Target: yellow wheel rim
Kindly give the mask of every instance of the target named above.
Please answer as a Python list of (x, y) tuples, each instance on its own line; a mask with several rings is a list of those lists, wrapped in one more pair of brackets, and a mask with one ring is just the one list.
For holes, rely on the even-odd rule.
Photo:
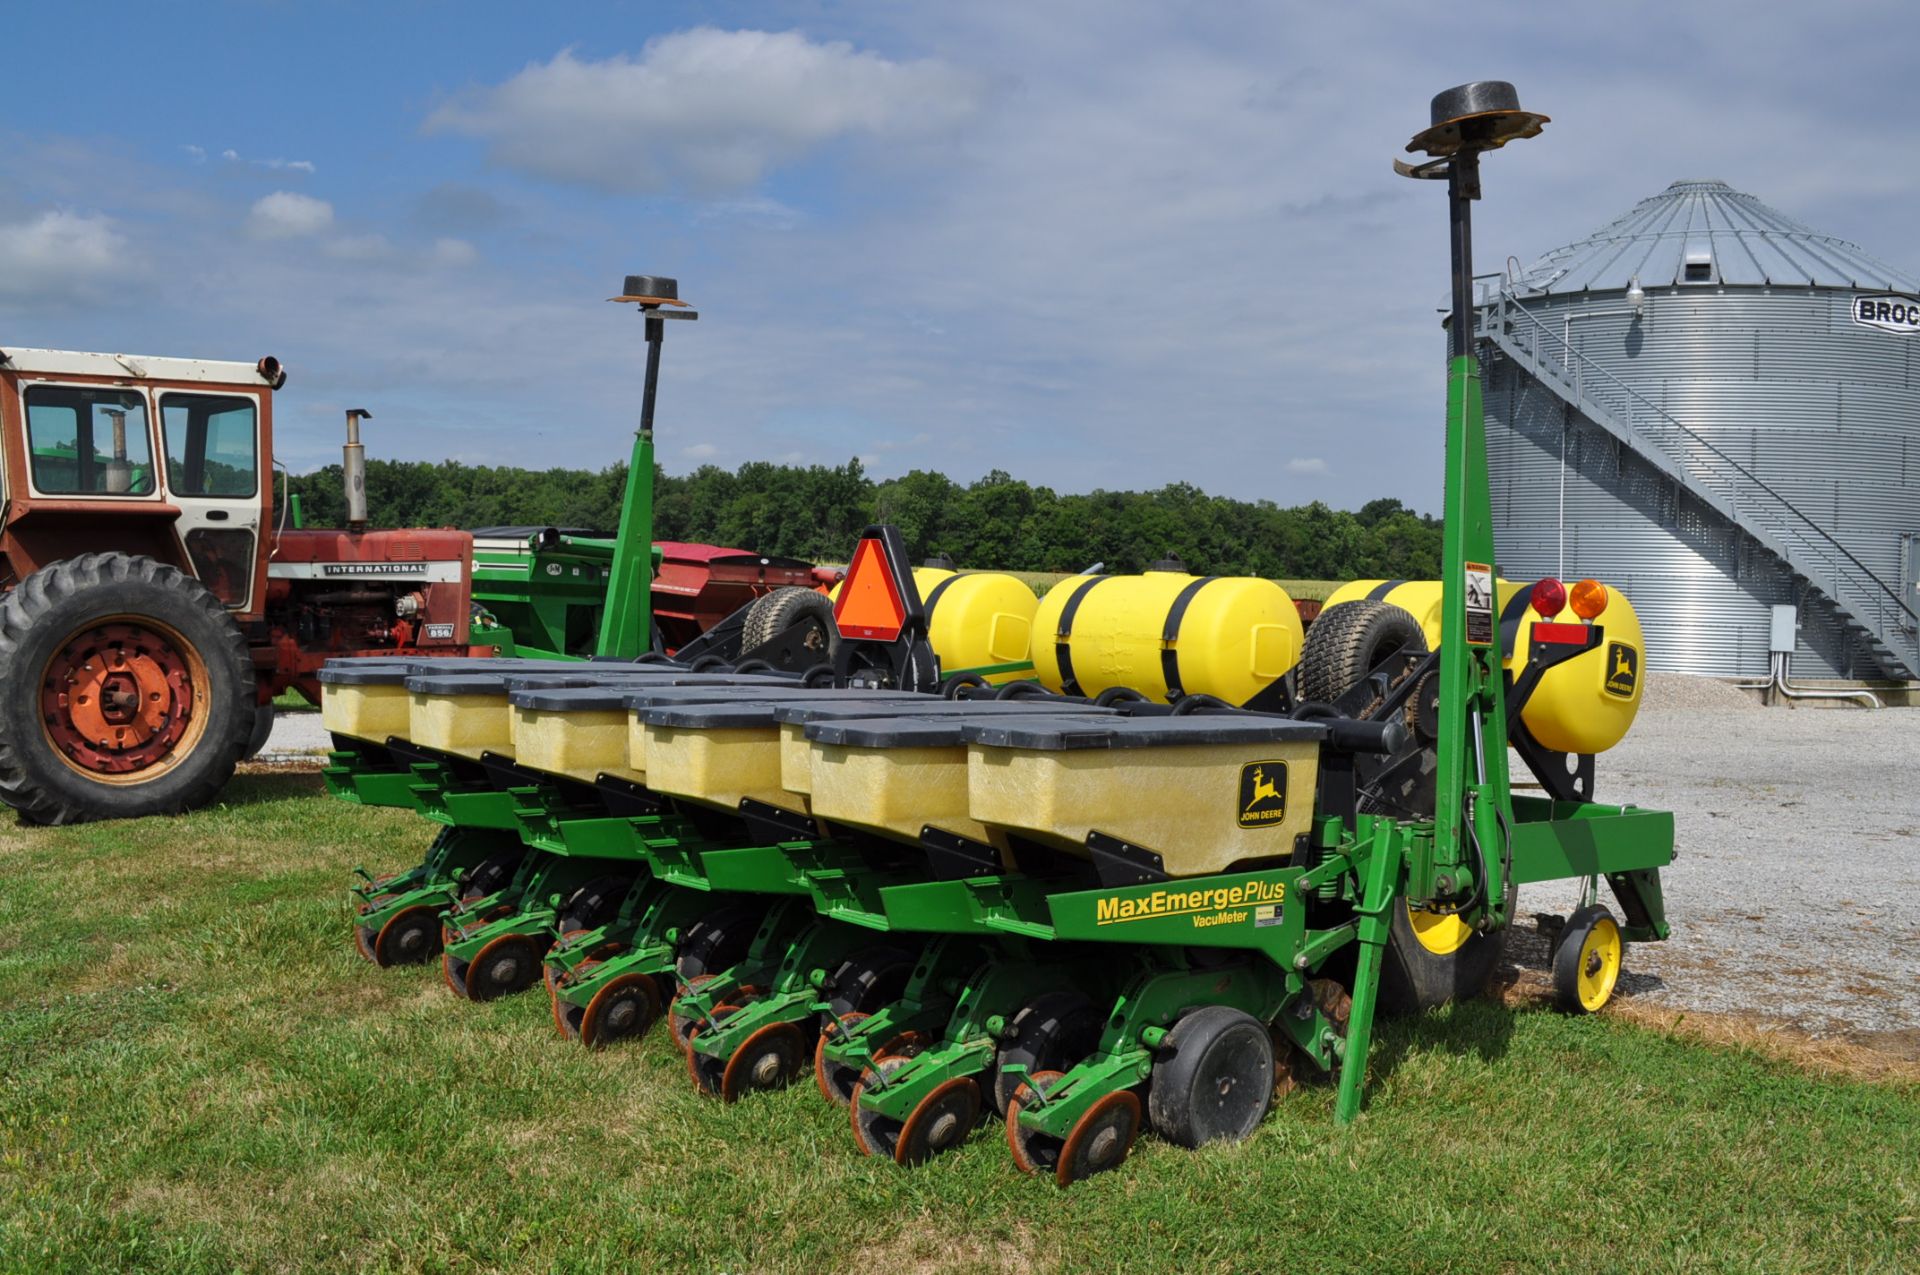
[(1462, 948), (1473, 935), (1473, 929), (1461, 915), (1418, 910), (1409, 905), (1407, 915), (1417, 940), (1427, 950), (1437, 955), (1450, 955)]
[(1622, 944), (1619, 929), (1610, 916), (1597, 918), (1582, 942), (1576, 984), (1576, 994), (1582, 1008), (1589, 1013), (1598, 1011), (1611, 997), (1617, 983), (1622, 961)]

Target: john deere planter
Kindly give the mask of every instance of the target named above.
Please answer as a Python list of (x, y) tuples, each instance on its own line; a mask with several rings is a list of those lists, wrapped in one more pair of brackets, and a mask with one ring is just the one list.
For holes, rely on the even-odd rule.
[[(364, 662), (327, 671), (328, 722), (338, 734), (328, 782), (349, 800), (412, 806), (440, 827), (428, 861), (354, 891), (361, 950), (383, 965), (424, 959), (440, 946), (448, 984), (472, 998), (505, 995), (543, 978), (558, 1035), (597, 1049), (650, 1031), (660, 1019), (685, 1055), (689, 1082), (720, 1101), (780, 1088), (812, 1070), (815, 1089), (846, 1112), (851, 1150), (912, 1166), (996, 1123), (1017, 1168), (1067, 1184), (1117, 1166), (1144, 1131), (1185, 1148), (1253, 1136), (1276, 1096), (1276, 1077), (1321, 1077), (1337, 1084), (1336, 1121), (1361, 1111), (1370, 1034), (1377, 1012), (1415, 1012), (1484, 987), (1520, 885), (1568, 877), (1586, 882), (1589, 903), (1555, 928), (1554, 979), (1563, 1005), (1591, 1013), (1610, 999), (1628, 942), (1665, 938), (1659, 871), (1674, 855), (1671, 815), (1593, 801), (1594, 758), (1630, 726), (1642, 638), (1625, 600), (1588, 581), (1496, 582), (1471, 321), (1468, 206), (1483, 152), (1533, 134), (1509, 84), (1485, 83), (1443, 93), (1415, 141), (1428, 158), (1404, 172), (1448, 179), (1455, 230), (1453, 354), (1447, 424), (1446, 537), (1441, 580), (1363, 583), (1337, 597), (1306, 631), (1277, 585), (1156, 572), (1070, 581), (1031, 610), (982, 576), (916, 580), (899, 534), (870, 528), (835, 599), (832, 637), (820, 663), (598, 662), (559, 673), (526, 662), (461, 672)], [(929, 594), (968, 586), (977, 617), (958, 637), (929, 620)], [(1508, 775), (1510, 744), (1544, 792), (1515, 796)]]

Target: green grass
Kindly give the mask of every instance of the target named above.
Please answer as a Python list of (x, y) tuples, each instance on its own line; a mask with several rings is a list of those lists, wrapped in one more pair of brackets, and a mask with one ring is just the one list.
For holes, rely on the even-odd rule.
[(309, 712), (318, 710), (309, 702), (297, 690), (290, 689), (283, 692), (272, 701), (277, 712)]
[(310, 776), (250, 776), (234, 782), (222, 807), (177, 820), (0, 833), (0, 1270), (727, 1271), (1580, 1269), (1867, 1270), (1913, 1265), (1920, 1241), (1920, 1090), (1809, 1074), (1744, 1051), (1703, 1046), (1606, 1017), (1579, 1019), (1476, 1002), (1381, 1030), (1367, 1115), (1350, 1131), (1334, 1130), (1325, 1089), (1290, 1096), (1249, 1144), (1190, 1153), (1144, 1139), (1124, 1170), (1063, 1192), (1015, 1173), (995, 1129), (918, 1172), (864, 1159), (810, 1083), (728, 1108), (695, 1095), (664, 1036), (598, 1055), (558, 1042), (538, 993), (480, 1007), (455, 1001), (431, 969), (376, 971), (351, 951), (342, 887), (351, 864), (395, 868), (418, 857), (428, 832), (417, 818), (348, 807), (319, 795)]

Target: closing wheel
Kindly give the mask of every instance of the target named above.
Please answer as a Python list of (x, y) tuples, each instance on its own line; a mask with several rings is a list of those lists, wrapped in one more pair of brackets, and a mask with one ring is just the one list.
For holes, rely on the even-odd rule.
[(387, 921), (372, 942), (371, 953), (376, 964), (383, 968), (423, 964), (441, 951), (441, 926), (437, 911), (426, 906), (417, 906), (402, 910)]
[(1269, 1029), (1253, 1016), (1230, 1006), (1212, 1005), (1183, 1014), (1165, 1039), (1160, 1060), (1154, 1065), (1148, 1106), (1153, 1128), (1163, 1139), (1193, 1149), (1216, 1140), (1239, 1142), (1252, 1134), (1270, 1109), (1276, 1082), (1273, 1044)]
[(791, 1023), (772, 1023), (754, 1032), (738, 1047), (727, 1062), (720, 1082), (719, 1097), (732, 1104), (748, 1093), (782, 1089), (797, 1077), (808, 1056), (804, 1037), (798, 1027)]
[(684, 1053), (689, 1052), (692, 1035), (701, 1019), (679, 1008), (682, 1001), (718, 976), (712, 973), (702, 973), (691, 977), (673, 999), (669, 1015), (669, 1032), (675, 1044)]
[(356, 950), (368, 962), (378, 964), (373, 947), (373, 943), (376, 933), (371, 927), (356, 925), (354, 929), (354, 938)]
[(1553, 978), (1557, 1001), (1563, 1009), (1591, 1014), (1603, 1008), (1615, 992), (1622, 964), (1623, 945), (1619, 927), (1606, 907), (1595, 903), (1577, 911), (1568, 919), (1553, 957)]
[(1046, 1134), (1025, 1129), (1019, 1122), (1018, 1117), (1023, 1105), (1034, 1101), (1035, 1091), (1043, 1095), (1062, 1078), (1064, 1073), (1052, 1070), (1031, 1072), (1026, 1081), (1019, 1084), (1008, 1101), (1004, 1119), (1007, 1140), (1012, 1159), (1021, 1172), (1031, 1174), (1055, 1171), (1064, 1141)]
[(442, 957), (442, 965), (443, 981), (454, 994), (464, 999), (468, 997), (467, 977), (470, 967), (469, 962), (462, 960), (443, 950)]
[(662, 1010), (660, 989), (653, 975), (630, 973), (612, 979), (592, 997), (580, 1019), (578, 1033), (580, 1041), (589, 1048), (598, 1049), (619, 1041), (644, 1035), (660, 1017)]
[(559, 971), (554, 965), (545, 965), (543, 973), (543, 982), (549, 997), (551, 1016), (558, 1035), (565, 1040), (577, 1040), (579, 1036), (578, 1024), (580, 1016), (574, 1007), (562, 1001), (557, 980)]
[(540, 953), (531, 937), (520, 934), (508, 934), (492, 940), (477, 953), (465, 973), (465, 991), (468, 999), (478, 1002), (489, 1001), (525, 990), (540, 976), (542, 965)]
[(866, 1090), (875, 1086), (907, 1065), (909, 1060), (906, 1056), (881, 1053), (876, 1056), (872, 1064), (863, 1069), (851, 1092), (850, 1103), (850, 1121), (855, 1142), (863, 1154), (893, 1158), (896, 1154), (903, 1122), (862, 1107), (861, 1098)]
[(860, 1079), (859, 1069), (828, 1059), (826, 1050), (831, 1039), (838, 1034), (841, 1026), (849, 1029), (870, 1016), (858, 1011), (840, 1015), (839, 1026), (830, 1020), (820, 1033), (814, 1050), (814, 1075), (819, 1092), (832, 1104), (845, 1107), (851, 1102), (853, 1092)]
[(938, 1154), (961, 1146), (979, 1121), (983, 1105), (980, 1085), (971, 1077), (960, 1077), (946, 1081), (931, 1092), (909, 1113), (896, 1138), (893, 1154), (896, 1163), (906, 1166), (920, 1165)]

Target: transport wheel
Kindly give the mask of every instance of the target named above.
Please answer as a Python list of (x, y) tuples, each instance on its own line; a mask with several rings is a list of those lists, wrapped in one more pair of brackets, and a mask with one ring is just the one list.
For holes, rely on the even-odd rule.
[(749, 1093), (783, 1089), (798, 1076), (808, 1056), (804, 1036), (799, 1027), (791, 1023), (772, 1023), (754, 1032), (735, 1051), (726, 1064), (719, 1091), (724, 1102), (732, 1103)]
[(1127, 1157), (1141, 1126), (1141, 1105), (1138, 1096), (1130, 1090), (1121, 1090), (1100, 1098), (1075, 1124), (1066, 1137), (1055, 1166), (1055, 1179), (1058, 1186), (1065, 1187), (1099, 1173), (1117, 1168)]
[(660, 1017), (662, 1010), (661, 993), (657, 982), (651, 975), (630, 972), (611, 980), (593, 996), (581, 1017), (578, 1034), (582, 1043), (592, 1049), (599, 1049), (619, 1041), (644, 1035)]
[(763, 917), (757, 909), (734, 905), (715, 909), (689, 926), (676, 954), (676, 973), (681, 984), (690, 984), (701, 977), (719, 974), (739, 963), (747, 954)]
[(437, 911), (425, 906), (415, 906), (404, 910), (389, 919), (372, 942), (372, 957), (381, 968), (423, 964), (441, 951), (441, 926)]
[(1018, 1115), (1024, 1103), (1031, 1102), (1035, 1088), (1043, 1094), (1063, 1078), (1064, 1073), (1052, 1070), (1031, 1072), (1026, 1082), (1019, 1085), (1007, 1104), (1004, 1119), (1007, 1143), (1014, 1163), (1021, 1172), (1031, 1174), (1056, 1171), (1064, 1144), (1063, 1140), (1025, 1129), (1019, 1124)]
[(256, 678), (245, 636), (222, 603), (200, 581), (152, 559), (119, 553), (87, 553), (38, 570), (0, 601), (0, 797), (29, 823), (54, 824), (176, 813), (206, 804), (230, 778), (256, 726)]
[[(1425, 653), (1428, 649), (1423, 629), (1408, 611), (1383, 601), (1366, 599), (1341, 604), (1322, 612), (1309, 628), (1297, 675), (1298, 696), (1302, 701), (1331, 704), (1359, 684), (1388, 657), (1404, 652)], [(1421, 693), (1409, 698), (1404, 711), (1411, 742), (1406, 753), (1387, 757), (1359, 756), (1354, 759), (1361, 811), (1405, 817), (1432, 816), (1438, 759), (1430, 733), (1421, 729)], [(1355, 717), (1370, 717), (1382, 703), (1378, 695), (1354, 712)]]
[(475, 956), (465, 974), (466, 996), (477, 1002), (489, 1001), (525, 990), (539, 977), (542, 968), (541, 955), (533, 939), (525, 934), (508, 934), (499, 937), (486, 944)]
[(1580, 909), (1569, 918), (1554, 953), (1552, 971), (1557, 1001), (1563, 1009), (1591, 1014), (1603, 1008), (1615, 991), (1622, 964), (1623, 946), (1619, 928), (1605, 905), (1594, 904)]
[(1103, 1021), (1101, 1014), (1085, 995), (1072, 991), (1054, 991), (1038, 996), (1011, 1019), (1010, 1032), (997, 1051), (990, 1097), (997, 1113), (1006, 1113), (1018, 1082), (1004, 1070), (1011, 1064), (1023, 1064), (1030, 1074), (1048, 1070), (1062, 1074), (1094, 1051), (1099, 1042)]
[[(840, 1030), (831, 1019), (819, 1034), (814, 1051), (814, 1075), (817, 1087), (824, 1098), (832, 1104), (844, 1107), (852, 1101), (852, 1094), (860, 1079), (859, 1069), (830, 1060), (825, 1054), (830, 1041)], [(840, 1023), (850, 1029), (871, 1015), (855, 1011), (840, 1015)]]
[(355, 925), (354, 930), (354, 938), (356, 950), (367, 962), (378, 964), (374, 951), (373, 944), (375, 932), (371, 927)]
[(904, 1056), (882, 1053), (876, 1055), (872, 1063), (862, 1071), (851, 1091), (850, 1102), (850, 1122), (855, 1142), (864, 1155), (890, 1157), (895, 1155), (902, 1122), (862, 1108), (860, 1099), (863, 1093), (878, 1081), (899, 1071), (910, 1060)]
[(1179, 1018), (1163, 1043), (1162, 1056), (1154, 1065), (1147, 1107), (1155, 1133), (1177, 1145), (1193, 1149), (1215, 1140), (1239, 1142), (1252, 1134), (1272, 1106), (1276, 1075), (1272, 1040), (1266, 1024), (1231, 1006), (1213, 1005), (1191, 1011)]
[(802, 639), (802, 645), (816, 665), (827, 661), (837, 637), (831, 601), (817, 591), (797, 586), (787, 586), (775, 590), (751, 603), (743, 620), (741, 650), (743, 654), (752, 652), (778, 636), (788, 628), (804, 620), (810, 624)]
[(978, 1123), (984, 1105), (980, 1087), (972, 1077), (959, 1077), (947, 1081), (932, 1091), (914, 1108), (898, 1131), (893, 1152), (896, 1163), (908, 1167), (920, 1165), (936, 1155), (962, 1145)]

